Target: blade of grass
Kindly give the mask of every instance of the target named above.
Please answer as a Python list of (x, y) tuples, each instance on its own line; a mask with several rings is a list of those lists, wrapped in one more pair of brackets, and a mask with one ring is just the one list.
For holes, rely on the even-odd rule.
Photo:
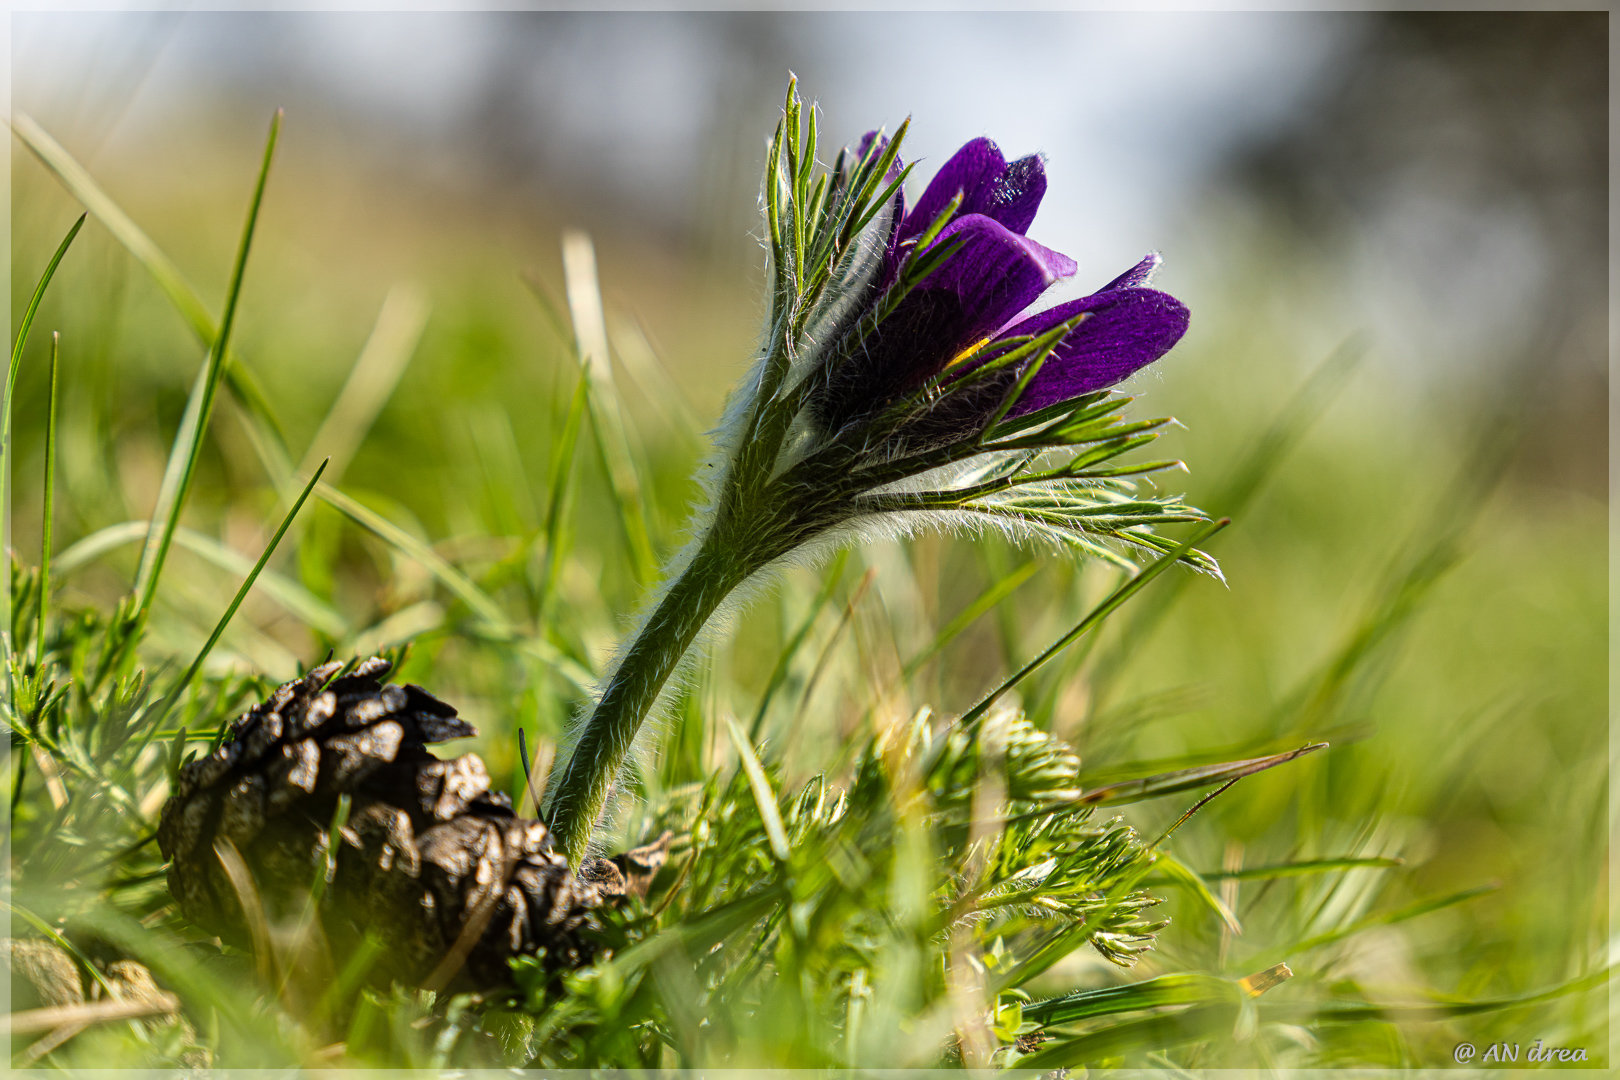
[(213, 342), (174, 441), (153, 519), (155, 527), (147, 534), (133, 590), (137, 598), (136, 619), (142, 623), (148, 615), (173, 536), (193, 480), (219, 379), (225, 364), (225, 351), (234, 323), (247, 262), (256, 228), (283, 115), (278, 109), (272, 122), (227, 291), (220, 332)]
[(102, 973), (99, 967), (47, 920), (26, 907), (5, 898), (0, 898), (0, 906), (4, 907), (9, 915), (19, 917), (47, 940), (69, 954), (75, 961), (102, 989), (109, 997), (118, 998), (117, 991)]
[[(336, 610), (299, 584), (267, 568), (260, 576), (258, 587), (262, 593), (280, 604), (303, 622), (329, 637), (340, 640), (349, 634), (348, 623)], [(122, 546), (142, 540), (151, 527), (149, 520), (135, 520), (107, 527), (80, 539), (62, 552), (55, 560), (56, 572), (64, 577)], [(217, 540), (182, 526), (175, 531), (174, 543), (238, 578), (247, 575), (252, 565), (246, 558), (226, 547)]]
[(49, 386), (46, 420), (42, 535), (35, 671), (41, 671), (44, 663), (50, 590), (51, 557), (54, 515), (54, 486), (57, 439), (57, 413), (60, 333), (53, 331), (50, 361)]
[(607, 473), (636, 579), (643, 584), (651, 580), (658, 566), (648, 530), (642, 494), (612, 372), (594, 251), (590, 237), (579, 231), (567, 231), (562, 238), (566, 292), (580, 363), (593, 388), (588, 400), (596, 446)]
[(245, 578), (211, 634), (188, 668), (171, 689), (155, 712), (150, 722), (154, 727), (162, 721), (187, 688), (226, 629), (305, 503), (329, 463), (324, 460), (315, 471), (290, 510), (266, 545), (259, 558)]
[(685, 389), (675, 378), (639, 323), (629, 318), (617, 318), (609, 340), (616, 343), (616, 354), (623, 364), (632, 385), (642, 387), (644, 399), (658, 414), (668, 429), (695, 446), (705, 426), (698, 420), (687, 398)]
[(1196, 803), (1150, 846), (1156, 846), (1211, 800), (1222, 793), (1239, 779), (1290, 761), (1328, 745), (1319, 743), (1265, 758), (1207, 766), (1154, 776), (1134, 779), (1087, 791), (1077, 797), (1047, 803), (1005, 819), (1008, 823), (1036, 820), (1054, 814), (1068, 813), (1088, 807), (1140, 801), (1222, 782), (1222, 787)]
[(1121, 782), (1087, 791), (1077, 800), (1084, 805), (1113, 805), (1144, 800), (1234, 780), (1278, 766), (1329, 746), (1324, 741), (1285, 752), (1252, 759), (1199, 766)]
[(960, 722), (964, 728), (971, 730), (998, 699), (1063, 650), (1094, 628), (1150, 582), (1193, 550), (1195, 545), (1206, 540), (1230, 524), (1230, 519), (1223, 518), (1200, 527), (1185, 541), (1131, 578), (1083, 618), (1068, 632), (989, 694), (963, 716)]
[[(337, 839), (346, 827), (352, 810), (353, 796), (347, 792), (339, 796), (328, 823), (326, 835), (330, 840), (322, 848), (304, 895), (304, 902), (296, 930), (291, 936), (291, 942), (307, 943), (316, 922), (329, 882), (335, 876), (337, 857)], [(276, 996), (282, 998), (287, 994), (294, 971), (292, 965), (288, 965), (282, 972), (276, 988)], [(300, 947), (295, 945), (294, 952)]]
[(254, 987), (239, 980), (235, 984), (212, 971), (199, 953), (168, 934), (154, 931), (110, 905), (97, 905), (86, 909), (80, 917), (86, 928), (119, 948), (123, 954), (146, 964), (160, 985), (193, 1002), (206, 1002), (213, 1006), (232, 1029), (230, 1038), (287, 1067), (298, 1063), (295, 1027), (278, 1021), (274, 1011), (265, 1009)]
[[(1244, 880), (1270, 880), (1279, 878), (1338, 872), (1357, 869), (1388, 869), (1406, 866), (1405, 860), (1398, 857), (1343, 857), (1254, 866), (1233, 870), (1200, 871), (1198, 876), (1207, 881)], [(1144, 884), (1153, 885), (1169, 883), (1170, 878), (1148, 878)]]
[[(146, 270), (205, 348), (212, 348), (218, 335), (207, 307), (176, 266), (96, 182), (86, 169), (30, 116), (19, 112), (12, 120), (13, 131), (30, 151), (52, 172), (73, 197), (80, 202)], [(263, 392), (249, 370), (229, 354), (224, 376), (232, 393), (245, 405), (250, 416), (281, 446), (280, 430)], [(290, 472), (290, 462), (272, 474)]]
[(1237, 1002), (1196, 1006), (1179, 1012), (1115, 1025), (1049, 1046), (1018, 1060), (1019, 1071), (1034, 1074), (1075, 1068), (1113, 1059), (1148, 1048), (1161, 1049), (1196, 1041), (1230, 1037), (1239, 1020), (1243, 1006)]
[(519, 276), (539, 306), (542, 314), (559, 341), (572, 348), (575, 344), (571, 329), (551, 293), (536, 271), (531, 268), (527, 268), (520, 272)]
[[(789, 740), (804, 729), (804, 720), (815, 690), (830, 664), (833, 652), (853, 623), (855, 612), (862, 601), (875, 577), (875, 568), (869, 568), (852, 591), (842, 610), (839, 621), (823, 645), (800, 694), (788, 732)], [(878, 705), (875, 700), (865, 711), (869, 712)]]
[(566, 549), (565, 536), (569, 508), (572, 504), (573, 482), (573, 464), (577, 449), (580, 429), (590, 393), (591, 381), (582, 369), (570, 402), (564, 423), (553, 452), (553, 469), (543, 534), (546, 546), (543, 574), (536, 603), (535, 626), (544, 626), (547, 610), (555, 593)]
[[(1200, 1005), (1173, 1014), (1134, 1021), (1093, 1032), (1045, 1048), (1018, 1060), (1018, 1068), (1033, 1073), (1075, 1067), (1117, 1057), (1148, 1047), (1164, 1048), (1196, 1041), (1229, 1037), (1237, 1025), (1244, 1004), (1240, 1002)], [(1562, 995), (1600, 987), (1611, 975), (1606, 970), (1549, 990), (1519, 997), (1478, 1001), (1403, 1006), (1391, 1005), (1366, 1005), (1326, 1008), (1309, 1003), (1258, 1004), (1259, 1016), (1266, 1021), (1296, 1024), (1386, 1022), (1436, 1022), (1514, 1008), (1537, 1005)], [(1032, 1006), (1023, 1007), (1026, 1018)]]
[(1168, 1006), (1201, 1004), (1237, 1000), (1240, 990), (1234, 981), (1216, 976), (1201, 974), (1172, 974), (1130, 984), (1077, 992), (1021, 1006), (1023, 1019), (1042, 1027), (1072, 1024), (1102, 1016)]
[(1039, 569), (1039, 563), (1025, 562), (992, 583), (992, 585), (941, 629), (930, 644), (905, 664), (902, 673), (902, 679), (909, 679), (925, 664), (939, 654), (958, 636), (983, 615), (999, 606), (1003, 600), (1029, 580)]
[[(1083, 770), (1083, 777), (1088, 785), (1103, 786), (1177, 770), (1200, 767), (1215, 761), (1230, 761), (1268, 756), (1298, 747), (1297, 737), (1276, 737), (1269, 734), (1232, 744), (1157, 758), (1100, 762)], [(1328, 730), (1317, 740), (1341, 747), (1358, 744), (1371, 736), (1367, 725), (1343, 725)]]
[(1160, 850), (1155, 864), (1164, 871), (1162, 881), (1167, 884), (1180, 885), (1188, 890), (1223, 922), (1233, 935), (1239, 935), (1243, 933), (1241, 924), (1232, 908), (1211, 890), (1203, 876), (1199, 874), (1167, 852)]
[(1165, 828), (1148, 847), (1156, 849), (1162, 847), (1172, 834), (1193, 817), (1207, 805), (1234, 786), (1241, 777), (1235, 777), (1228, 780), (1215, 790), (1203, 796), (1173, 822)]
[(613, 976), (626, 978), (674, 949), (685, 949), (690, 956), (703, 956), (716, 944), (749, 927), (790, 898), (787, 887), (779, 883), (772, 883), (711, 908), (688, 921), (677, 922), (612, 957), (602, 968)]
[(1422, 899), (1389, 912), (1374, 913), (1347, 925), (1292, 944), (1284, 948), (1267, 950), (1263, 955), (1281, 960), (1285, 953), (1290, 960), (1306, 952), (1336, 943), (1368, 929), (1400, 923), (1463, 903), (1498, 890), (1501, 883), (1492, 882), (1439, 897)]
[(496, 634), (505, 637), (513, 636), (514, 630), (505, 614), (495, 602), (468, 578), (421, 540), (337, 489), (323, 483), (315, 487), (321, 498), (359, 525), (426, 569), (469, 607), (477, 618)]
[(149, 273), (205, 344), (211, 345), (214, 337), (212, 320), (204, 304), (176, 266), (100, 187), (81, 164), (28, 114), (19, 112), (13, 119), (13, 129), (21, 140), (88, 211), (96, 216)]
[(791, 852), (775, 796), (762, 766), (749, 743), (733, 719), (728, 715), (725, 719), (728, 732), (741, 760), (772, 851), (779, 862), (787, 862)]
[(337, 484), (393, 391), (418, 346), (428, 318), (429, 306), (420, 288), (401, 284), (388, 291), (370, 334), (337, 397), (312, 439), (297, 472), (307, 475), (324, 456), (330, 464), (328, 483)]
[[(11, 430), (16, 384), (20, 371), (21, 359), (35, 317), (46, 290), (64, 256), (84, 224), (85, 216), (81, 215), (69, 230), (45, 268), (25, 310), (14, 343), (0, 409), (0, 511), (3, 533), (0, 537), (0, 547), (10, 547), (10, 528), (9, 480), (11, 468)], [(4, 610), (0, 612), (0, 626), (10, 627), (12, 594), (9, 573), (3, 593)]]
[(1565, 995), (1599, 989), (1613, 977), (1614, 969), (1606, 968), (1545, 990), (1513, 997), (1467, 1001), (1398, 1005), (1356, 1005), (1321, 1007), (1296, 1003), (1261, 1006), (1262, 1017), (1284, 1022), (1339, 1023), (1361, 1023), (1369, 1021), (1396, 1022), (1435, 1022), (1472, 1016), (1490, 1012), (1538, 1005)]
[(832, 595), (847, 563), (848, 549), (839, 552), (823, 577), (823, 584), (805, 616), (779, 654), (750, 726), (749, 739), (757, 742), (761, 736), (764, 721), (772, 701), (786, 679), (791, 662), (804, 642)]
[[(1366, 354), (1366, 344), (1356, 338), (1345, 342), (1319, 364), (1245, 456), (1225, 484), (1201, 504), (1235, 519), (1242, 514), (1356, 371)], [(1185, 582), (1176, 578), (1157, 589), (1154, 596), (1138, 608), (1117, 641), (1095, 661), (1091, 678), (1097, 705), (1102, 706), (1118, 684), (1117, 676), (1132, 658), (1145, 654), (1141, 647), (1177, 600)]]
[(13, 749), (7, 751), (6, 756), (12, 761), (14, 772), (13, 790), (10, 802), (11, 819), (15, 819), (18, 806), (23, 790), (27, 771), (26, 767), (28, 755), (18, 753)]
[(323, 1020), (337, 1030), (336, 1018), (344, 1016), (350, 1011), (348, 1007), (370, 970), (391, 946), (374, 930), (367, 930), (358, 946), (349, 957), (333, 982), (323, 992), (313, 1014)]
[(489, 508), (484, 531), (517, 540), (508, 554), (489, 573), (496, 576), (517, 575), (518, 567), (528, 567), (536, 543), (542, 534), (534, 496), (536, 485), (530, 481), (510, 415), (502, 404), (492, 400), (466, 409), (462, 417), (468, 446), (481, 474), (483, 494)]
[[(1289, 733), (1297, 732), (1324, 719), (1355, 676), (1363, 670), (1382, 644), (1395, 636), (1421, 610), (1424, 597), (1463, 559), (1461, 528), (1448, 529), (1406, 566), (1386, 577), (1385, 584), (1372, 599), (1371, 607), (1316, 672), (1277, 704), (1278, 728)], [(1289, 713), (1295, 715), (1291, 723), (1284, 723)]]
[(1372, 658), (1389, 653), (1388, 644), (1422, 611), (1425, 598), (1466, 555), (1465, 539), (1480, 517), (1489, 498), (1503, 478), (1523, 436), (1522, 400), (1511, 391), (1535, 392), (1534, 388), (1506, 388), (1493, 413), (1480, 420), (1469, 448), (1459, 458), (1460, 465), (1432, 506), (1432, 511), (1417, 525), (1388, 567), (1362, 616), (1323, 664), (1276, 704), (1274, 729), (1293, 734), (1322, 724)]
[(9, 505), (4, 502), (9, 474), (10, 431), (16, 384), (20, 371), (21, 361), (31, 328), (46, 290), (63, 258), (84, 224), (86, 217), (82, 213), (69, 230), (52, 256), (40, 278), (25, 310), (14, 342), (5, 386), (3, 407), (0, 407), (0, 466), (0, 505)]
[(538, 814), (544, 805), (544, 798), (556, 752), (556, 745), (552, 740), (542, 737), (538, 741), (532, 762), (527, 746), (524, 729), (520, 726), (517, 733), (519, 756), (524, 775), (524, 789), (518, 801), (518, 813), (521, 817), (531, 808)]

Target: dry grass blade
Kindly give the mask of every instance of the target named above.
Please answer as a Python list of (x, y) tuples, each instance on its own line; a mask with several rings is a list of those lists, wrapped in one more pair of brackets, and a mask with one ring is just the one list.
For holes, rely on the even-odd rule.
[(79, 1030), (89, 1025), (109, 1021), (172, 1013), (179, 1009), (179, 1000), (167, 992), (145, 999), (123, 999), (44, 1007), (13, 1013), (6, 1017), (4, 1023), (11, 1036), (25, 1035), (72, 1026)]
[(518, 730), (519, 754), (525, 777), (523, 797), (527, 802), (520, 800), (516, 813), (521, 817), (532, 807), (537, 811), (544, 805), (544, 797), (556, 755), (556, 745), (553, 740), (541, 737), (537, 742), (532, 760), (527, 750), (525, 734), (521, 726)]
[(498, 872), (468, 916), (452, 946), (423, 983), (424, 989), (435, 993), (443, 989), (465, 964), (473, 948), (489, 924), (506, 889), (516, 862), (510, 846), (502, 844), (502, 861)]
[(1084, 805), (1106, 805), (1138, 801), (1218, 783), (1225, 783), (1272, 768), (1327, 747), (1328, 743), (1318, 742), (1285, 752), (1257, 758), (1189, 768), (1112, 784), (1085, 792), (1078, 801)]
[(67, 806), (69, 796), (53, 757), (42, 747), (36, 744), (30, 746), (31, 755), (41, 776), (46, 791), (55, 810), (60, 811)]
[(47, 1054), (53, 1051), (87, 1028), (89, 1024), (81, 1020), (68, 1023), (35, 1042), (18, 1055), (13, 1062), (13, 1068), (18, 1069), (26, 1068)]
[(579, 359), (592, 388), (588, 401), (596, 442), (611, 484), (633, 566), (639, 580), (648, 581), (656, 570), (656, 560), (648, 531), (641, 490), (613, 376), (594, 250), (590, 237), (579, 231), (569, 231), (563, 235), (563, 255), (566, 291)]
[(238, 849), (228, 838), (219, 837), (214, 844), (214, 851), (241, 905), (251, 938), (260, 981), (267, 985), (272, 981), (274, 962), (271, 945), (271, 938), (264, 908), (250, 870)]

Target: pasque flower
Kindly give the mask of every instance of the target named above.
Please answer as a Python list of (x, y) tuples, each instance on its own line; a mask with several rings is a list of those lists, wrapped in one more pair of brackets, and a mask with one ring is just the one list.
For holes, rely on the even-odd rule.
[[(1007, 414), (1016, 417), (1114, 385), (1166, 353), (1188, 328), (1188, 310), (1172, 296), (1146, 287), (1160, 260), (1155, 252), (1097, 292), (1014, 321), (1053, 284), (1076, 273), (1075, 261), (1030, 239), (1026, 234), (1047, 188), (1042, 158), (1033, 155), (1008, 163), (992, 140), (980, 137), (964, 145), (942, 167), (909, 212), (897, 191), (883, 258), (882, 280), (894, 282), (904, 258), (915, 251), (933, 223), (949, 210), (952, 216), (931, 243), (958, 247), (953, 256), (919, 283), (867, 341), (859, 358), (819, 396), (817, 406), (824, 423), (835, 427), (933, 379), (968, 350), (982, 357), (993, 356), (1008, 338), (1042, 335), (1079, 315), (1087, 318), (1062, 339)], [(884, 140), (870, 132), (862, 142), (863, 155)]]
[(995, 529), (1020, 538), (1044, 540), (1130, 566), (1125, 550), (1164, 554), (1216, 574), (1213, 560), (1155, 532), (1157, 525), (1206, 520), (1176, 497), (1140, 493), (1130, 479), (1180, 462), (1117, 463), (1117, 458), (1151, 441), (1169, 420), (1128, 421), (1120, 412), (1130, 399), (1105, 391), (1166, 352), (1187, 329), (1187, 310), (1172, 297), (1146, 287), (1158, 256), (1150, 256), (1094, 294), (1020, 317), (1055, 282), (1076, 273), (1075, 262), (1025, 236), (1047, 187), (1044, 166), (1036, 156), (1008, 163), (989, 139), (973, 140), (952, 156), (908, 211), (902, 188), (909, 171), (897, 154), (906, 124), (890, 140), (873, 133), (822, 170), (816, 161), (817, 127), (790, 86), (784, 118), (771, 143), (764, 196), (769, 245), (770, 316), (759, 357), (730, 402), (706, 469), (708, 504), (694, 517), (690, 544), (671, 560), (664, 584), (608, 674), (594, 708), (581, 720), (549, 809), (551, 824), (575, 866), (583, 858), (615, 777), (670, 677), (729, 596), (772, 567), (881, 530), (891, 535), (923, 527)]

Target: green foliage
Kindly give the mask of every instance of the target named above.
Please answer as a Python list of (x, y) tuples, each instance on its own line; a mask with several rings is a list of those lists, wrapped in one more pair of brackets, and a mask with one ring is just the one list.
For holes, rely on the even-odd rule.
[[(965, 977), (973, 982), (971, 1011), (1028, 997), (1025, 985), (1063, 956), (1088, 944), (1112, 963), (1129, 969), (1165, 925), (1150, 915), (1159, 900), (1138, 887), (1155, 857), (1120, 819), (1096, 820), (1087, 805), (1027, 813), (1077, 793), (1079, 761), (1062, 744), (1010, 711), (995, 714), (974, 736), (925, 712), (864, 741), (851, 766), (847, 789), (819, 774), (793, 793), (781, 792), (781, 771), (756, 760), (742, 741), (744, 768), (672, 795), (654, 821), (686, 838), (667, 886), (648, 899), (655, 912), (625, 926), (626, 936), (640, 941), (595, 971), (547, 982), (542, 965), (519, 963), (528, 991), (526, 1007), (552, 1026), (585, 995), (593, 1005), (570, 1020), (568, 1038), (537, 1043), (533, 1065), (558, 1066), (591, 1062), (637, 1067), (658, 1065), (667, 1046), (682, 1060), (728, 1065), (933, 1065), (945, 1059)], [(914, 1042), (894, 1043), (886, 1025), (898, 1022), (918, 1032)], [(1020, 1021), (992, 1053), (1015, 1057)]]
[[(370, 405), (343, 405), (341, 347), (373, 324), (270, 258), (277, 218), (265, 218), (253, 277), (210, 267), (241, 314), (230, 351), (211, 367), (226, 391), (208, 428), (183, 420), (196, 373), (122, 361), (217, 343), (209, 309), (151, 237), (228, 228), (184, 211), (142, 230), (39, 125), (19, 117), (18, 133), (53, 172), (19, 172), (18, 266), (62, 265), (33, 311), (62, 336), (58, 410), (48, 408), (49, 361), (16, 332), (14, 506), (3, 718), (10, 744), (13, 933), (63, 948), (92, 997), (120, 999), (119, 962), (141, 963), (180, 1009), (93, 1025), (52, 1047), (18, 1035), (14, 1062), (61, 1066), (995, 1066), (1312, 1067), (1438, 1065), (1462, 1039), (1606, 1047), (1602, 986), (1602, 514), (1500, 468), (1499, 422), (1477, 441), (1324, 376), (1341, 400), (1307, 432), (1295, 372), (1260, 358), (1238, 395), (1225, 357), (1163, 390), (1178, 414), (1207, 419), (1184, 438), (1213, 481), (1195, 501), (1236, 518), (1220, 553), (1232, 590), (1177, 570), (1177, 544), (1142, 571), (1028, 561), (995, 537), (964, 545), (932, 538), (850, 554), (821, 575), (793, 572), (679, 688), (662, 757), (621, 780), (611, 847), (674, 831), (674, 854), (646, 900), (609, 925), (611, 959), (558, 977), (520, 961), (512, 1000), (363, 986), (364, 962), (312, 986), (291, 953), (249, 954), (205, 937), (175, 914), (151, 832), (175, 770), (302, 663), (381, 650), (484, 729), (479, 750), (515, 794), (526, 785), (514, 734), (528, 726), (545, 750), (588, 694), (645, 572), (624, 492), (642, 499), (648, 543), (666, 546), (686, 504), (695, 435), (583, 362), (628, 371), (628, 331), (602, 303), (605, 351), (591, 354), (577, 333), (547, 336), (524, 294), (453, 276), (434, 282), (435, 318)], [(814, 147), (797, 136), (782, 147), (784, 199), (829, 205), (813, 177)], [(154, 277), (113, 318), (80, 258)], [(172, 525), (173, 544), (140, 608), (134, 543)], [(330, 444), (286, 449), (341, 426), (353, 461), (296, 498)], [(154, 512), (164, 461), (194, 460), (188, 498)], [(53, 176), (97, 218), (62, 260), (65, 212)], [(1095, 402), (1101, 442), (1132, 441), (1112, 399)], [(820, 266), (814, 236), (777, 235), (796, 266)], [(625, 441), (595, 429), (609, 387)], [(1511, 876), (1488, 854), (1502, 845), (1533, 871)], [(488, 422), (488, 401), (522, 403), (513, 423)], [(484, 483), (491, 462), (540, 482)], [(594, 301), (574, 291), (567, 309), (576, 325)], [(60, 494), (47, 513), (46, 446)], [(1187, 821), (1193, 799), (1237, 782)], [(114, 364), (83, 346), (104, 333)], [(1335, 745), (1295, 763), (1311, 738)]]

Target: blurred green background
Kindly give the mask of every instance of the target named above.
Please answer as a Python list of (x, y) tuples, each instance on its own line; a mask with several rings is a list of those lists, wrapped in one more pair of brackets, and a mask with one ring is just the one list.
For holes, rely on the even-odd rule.
[[(1401, 855), (1404, 867), (1287, 885), (1226, 887), (1243, 935), (1188, 907), (1138, 972), (1187, 967), (1244, 971), (1287, 959), (1302, 976), (1394, 1001), (1429, 993), (1501, 997), (1566, 980), (1607, 962), (1607, 15), (1599, 14), (1124, 15), (79, 14), (14, 16), (12, 105), (62, 142), (218, 311), (269, 115), (287, 113), (233, 344), (260, 383), (296, 457), (354, 441), (324, 422), (376, 326), (378, 407), (334, 484), (412, 531), (522, 611), (522, 567), (536, 561), (563, 417), (576, 379), (558, 244), (565, 228), (592, 235), (634, 457), (660, 554), (677, 546), (705, 431), (750, 355), (763, 313), (757, 179), (789, 69), (839, 142), (910, 115), (923, 177), (966, 138), (989, 133), (1009, 155), (1044, 152), (1052, 185), (1031, 234), (1082, 264), (1062, 299), (1098, 287), (1152, 248), (1167, 257), (1159, 284), (1189, 304), (1193, 327), (1178, 349), (1132, 384), (1139, 412), (1183, 421), (1157, 449), (1187, 461), (1193, 502), (1236, 523), (1215, 544), (1230, 586), (1182, 579), (1113, 620), (1104, 636), (1032, 682), (1024, 703), (1076, 744), (1094, 781), (1330, 739), (1333, 749), (1238, 785), (1182, 829), (1180, 856), (1206, 870), (1339, 854)], [(1110, 572), (995, 543), (933, 538), (856, 551), (790, 682), (804, 700), (768, 728), (816, 769), (864, 711), (959, 710), (1068, 626), (1115, 581)], [(93, 219), (60, 271), (36, 327), (63, 333), (57, 548), (148, 514), (202, 348), (140, 265)], [(556, 733), (579, 692), (543, 664), (458, 633), (456, 604), (421, 569), (319, 504), (271, 565), (331, 605), (348, 650), (420, 636), (404, 674), (462, 707), (496, 776), (513, 775), (515, 727)], [(641, 600), (600, 462), (584, 443), (554, 635), (563, 651), (600, 664)], [(185, 523), (251, 560), (282, 513), (234, 402), (222, 402)], [(747, 720), (822, 576), (795, 569), (724, 638), (706, 670), (703, 708)], [(20, 143), (11, 144), (12, 322), (79, 206)], [(148, 663), (192, 655), (239, 579), (183, 550), (160, 598)], [(285, 677), (326, 650), (306, 620), (256, 594), (209, 663)], [(12, 546), (37, 561), (47, 333), (25, 355), (17, 407)], [(1604, 1027), (1587, 1002), (1448, 1025), (1411, 1064), (1440, 1063), (1458, 1038), (1571, 1041)], [(1494, 892), (1300, 956), (1276, 955), (1267, 942), (1495, 882)], [(64, 570), (62, 605), (106, 608), (129, 588), (138, 540)], [(995, 579), (1030, 573), (1008, 599), (906, 678), (900, 672)], [(1186, 807), (1148, 803), (1129, 815), (1150, 836)]]

